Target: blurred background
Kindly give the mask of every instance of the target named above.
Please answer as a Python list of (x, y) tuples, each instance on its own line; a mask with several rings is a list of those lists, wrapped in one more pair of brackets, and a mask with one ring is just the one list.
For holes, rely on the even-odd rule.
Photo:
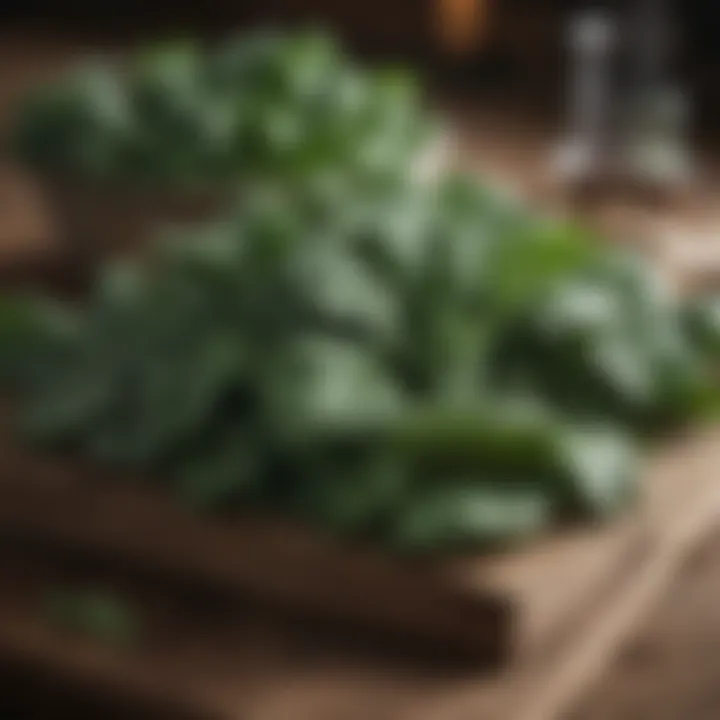
[[(265, 2), (215, 3), (177, 8), (171, 13), (159, 4), (129, 2), (116, 9), (76, 3), (6, 3), (2, 9), (3, 101), (6, 105), (33, 79), (51, 75), (65, 60), (92, 49), (128, 47), (153, 38), (189, 35), (218, 39), (246, 28), (262, 26), (321, 26), (331, 29), (359, 58), (402, 60), (421, 72), (432, 102), (455, 114), (456, 128), (472, 151), (472, 162), (532, 195), (548, 180), (548, 156), (571, 130), (574, 87), (578, 84), (578, 54), (572, 50), (571, 21), (585, 12), (609, 14), (622, 38), (606, 63), (608, 80), (613, 86), (599, 113), (616, 114), (653, 79), (642, 76), (653, 72), (683, 98), (683, 121), (657, 120), (661, 124), (675, 124), (703, 160), (696, 167), (704, 182), (695, 190), (692, 221), (703, 230), (712, 203), (706, 196), (716, 183), (717, 121), (720, 110), (720, 91), (715, 80), (718, 62), (717, 35), (720, 25), (718, 10), (705, 1), (638, 0), (634, 2), (583, 2), (571, 0), (450, 0), (397, 1), (383, 6), (367, 3), (291, 0), (274, 0)], [(648, 43), (641, 40), (645, 28), (656, 33), (655, 23), (666, 38), (654, 61), (646, 59)], [(685, 212), (676, 206), (665, 211), (669, 227)], [(654, 63), (658, 71), (646, 69)]]

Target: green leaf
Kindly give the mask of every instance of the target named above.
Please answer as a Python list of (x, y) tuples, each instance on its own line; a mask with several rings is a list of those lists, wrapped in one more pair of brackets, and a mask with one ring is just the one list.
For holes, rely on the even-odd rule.
[(567, 485), (562, 488), (563, 502), (565, 509), (585, 517), (606, 517), (616, 514), (634, 496), (638, 471), (636, 446), (627, 435), (617, 430), (591, 427), (571, 430), (559, 437), (558, 454), (561, 476), (566, 478)]
[(320, 317), (344, 326), (354, 326), (379, 338), (391, 338), (397, 332), (399, 309), (395, 294), (375, 278), (357, 258), (344, 248), (332, 248), (319, 247), (316, 252), (310, 251), (300, 259), (301, 263), (298, 270), (301, 275), (302, 291), (309, 305)]
[(100, 591), (71, 588), (50, 592), (43, 601), (42, 615), (54, 626), (118, 647), (134, 646), (141, 640), (142, 627), (139, 615), (128, 603), (116, 595)]
[(261, 449), (255, 446), (253, 434), (247, 427), (239, 426), (233, 429), (225, 430), (220, 438), (192, 456), (181, 464), (177, 472), (176, 486), (183, 498), (193, 506), (203, 509), (221, 509), (252, 496), (258, 491), (261, 480)]
[(696, 346), (705, 354), (709, 356), (714, 360), (720, 356), (720, 298), (715, 296), (695, 298), (685, 303), (683, 310), (683, 319), (688, 332)]
[(309, 338), (300, 349), (306, 369), (301, 378), (301, 386), (295, 415), (308, 430), (326, 433), (360, 433), (384, 431), (393, 424), (404, 408), (404, 400), (400, 389), (378, 359), (374, 358), (365, 348), (347, 342)]
[(410, 482), (409, 465), (401, 459), (381, 449), (368, 448), (358, 457), (326, 457), (318, 466), (318, 474), (312, 477), (300, 500), (302, 511), (305, 516), (334, 530), (353, 534), (377, 532), (389, 519), (394, 511), (401, 506), (405, 500)]
[(444, 482), (440, 487), (412, 499), (399, 517), (391, 539), (394, 548), (404, 551), (432, 553), (514, 543), (540, 533), (552, 517), (552, 504), (548, 496), (537, 490), (505, 487), (501, 478), (496, 482), (483, 484)]

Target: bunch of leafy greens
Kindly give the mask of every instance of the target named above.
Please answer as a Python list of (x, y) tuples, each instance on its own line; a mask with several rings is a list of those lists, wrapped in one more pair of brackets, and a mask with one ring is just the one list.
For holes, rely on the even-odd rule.
[(710, 387), (709, 362), (720, 335), (709, 311), (689, 310), (658, 287), (648, 270), (569, 227), (538, 219), (467, 178), (451, 177), (431, 186), (410, 183), (337, 198), (312, 192), (257, 195), (234, 217), (167, 236), (146, 265), (121, 264), (107, 268), (93, 297), (81, 308), (17, 299), (5, 303), (0, 314), (0, 343), (3, 374), (16, 397), (27, 433), (47, 446), (153, 477), (201, 506), (228, 511), (251, 508), (283, 513), (398, 550), (433, 552), (514, 542), (562, 520), (605, 517), (623, 508), (635, 496), (635, 457), (639, 440), (657, 424), (686, 419)]
[(194, 42), (165, 43), (142, 50), (123, 63), (97, 59), (72, 70), (63, 78), (33, 92), (21, 107), (12, 138), (18, 156), (41, 171), (106, 183), (132, 182), (173, 188), (218, 185), (237, 180), (320, 178), (328, 182), (352, 175), (374, 177), (402, 170), (434, 134), (426, 113), (420, 111), (419, 92), (413, 78), (395, 69), (366, 70), (356, 66), (328, 36), (313, 30), (300, 34), (258, 31), (207, 49)]

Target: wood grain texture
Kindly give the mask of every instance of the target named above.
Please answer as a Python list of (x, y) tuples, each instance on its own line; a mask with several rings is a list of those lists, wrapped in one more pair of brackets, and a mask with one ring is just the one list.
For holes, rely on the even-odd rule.
[(629, 518), (608, 529), (572, 533), (502, 557), (486, 555), (457, 561), (421, 562), (388, 557), (368, 549), (345, 545), (282, 521), (256, 517), (212, 518), (191, 512), (161, 492), (148, 490), (131, 478), (109, 477), (98, 471), (29, 454), (6, 434), (0, 441), (0, 529), (66, 546), (74, 551), (101, 553), (193, 580), (235, 592), (247, 592), (311, 612), (362, 625), (370, 630), (406, 635), (409, 640), (430, 644), (440, 652), (461, 653), (497, 664), (546, 649), (623, 572), (642, 546), (643, 532)]
[[(171, 594), (158, 606), (150, 598), (148, 580), (130, 589), (139, 603), (146, 603), (150, 631), (146, 644), (126, 654), (63, 634), (41, 624), (31, 610), (39, 589), (65, 572), (59, 566), (47, 563), (43, 582), (27, 578), (27, 567), (39, 574), (41, 563), (27, 563), (15, 577), (8, 562), (0, 562), (0, 583), (15, 590), (0, 595), (0, 658), (24, 658), (81, 687), (103, 688), (108, 698), (127, 697), (198, 711), (198, 717), (256, 720), (360, 720), (369, 716), (391, 720), (463, 720), (479, 717), (490, 720), (560, 720), (613, 660), (625, 641), (672, 582), (694, 551), (716, 530), (720, 516), (720, 493), (714, 473), (720, 456), (720, 435), (716, 430), (690, 438), (678, 438), (649, 463), (647, 493), (642, 513), (635, 521), (648, 531), (647, 553), (582, 620), (562, 643), (538, 656), (526, 658), (498, 675), (459, 666), (399, 659), (387, 653), (381, 642), (366, 638), (362, 651), (337, 630), (298, 630), (296, 620), (276, 618), (241, 606), (227, 616), (181, 612), (181, 596)], [(566, 582), (579, 567), (566, 567)]]

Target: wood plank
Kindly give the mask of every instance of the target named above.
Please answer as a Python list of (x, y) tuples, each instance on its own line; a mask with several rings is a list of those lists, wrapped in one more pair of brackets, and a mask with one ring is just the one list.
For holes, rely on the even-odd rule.
[[(362, 697), (372, 697), (382, 688), (390, 696), (383, 716), (393, 720), (446, 720), (450, 718), (482, 718), (486, 720), (562, 720), (614, 658), (632, 631), (665, 592), (694, 551), (713, 536), (720, 523), (720, 489), (715, 476), (720, 456), (720, 430), (689, 438), (679, 439), (652, 460), (648, 472), (649, 485), (642, 518), (652, 537), (649, 553), (595, 612), (590, 613), (574, 635), (555, 651), (536, 658), (494, 678), (455, 672), (422, 684), (412, 681), (410, 690), (397, 675), (391, 680), (356, 679), (354, 699), (349, 692), (342, 710), (338, 709), (334, 719), (361, 718), (362, 714), (353, 715), (349, 709), (362, 703)], [(321, 706), (319, 699), (312, 709), (300, 701), (307, 696), (307, 686), (294, 686), (284, 677), (255, 698), (251, 715), (254, 720), (311, 719)], [(245, 717), (243, 706), (234, 717)]]
[[(671, 583), (691, 553), (716, 531), (720, 518), (720, 488), (716, 481), (716, 468), (720, 459), (720, 430), (678, 440), (653, 459), (648, 472), (649, 486), (641, 520), (652, 538), (648, 552), (599, 607), (590, 612), (561, 646), (541, 657), (535, 657), (497, 676), (446, 666), (442, 673), (418, 663), (389, 661), (380, 648), (375, 654), (363, 655), (334, 636), (325, 646), (315, 631), (309, 644), (280, 624), (248, 618), (246, 626), (235, 628), (218, 623), (213, 631), (178, 624), (173, 633), (158, 633), (156, 637), (175, 638), (174, 646), (150, 645), (127, 656), (72, 640), (41, 627), (16, 597), (32, 597), (32, 592), (4, 592), (0, 598), (0, 649), (6, 658), (27, 657), (88, 689), (102, 684), (111, 699), (130, 692), (157, 702), (163, 698), (180, 708), (182, 699), (226, 720), (365, 720), (368, 716), (390, 720), (440, 720), (479, 717), (489, 720), (560, 720), (609, 663), (627, 637)], [(0, 582), (9, 587), (7, 570), (0, 562)]]
[[(15, 556), (4, 546), (0, 555), (0, 585), (4, 588), (0, 600), (0, 663), (67, 692), (62, 695), (76, 698), (80, 704), (92, 697), (94, 704), (111, 710), (118, 704), (144, 711), (154, 711), (162, 717), (204, 720), (227, 717), (227, 707), (222, 708), (223, 691), (211, 659), (199, 652), (192, 652), (192, 637), (178, 638), (177, 622), (170, 626), (174, 631), (168, 634), (168, 608), (148, 608), (141, 605), (142, 598), (127, 592), (126, 586), (118, 597), (129, 602), (142, 621), (143, 634), (140, 644), (126, 647), (111, 646), (96, 639), (81, 636), (55, 626), (43, 616), (42, 609), (46, 594), (58, 588), (73, 588), (72, 576), (63, 576), (62, 571), (37, 561), (37, 557)], [(16, 695), (22, 704), (28, 701), (19, 690)], [(21, 560), (33, 560), (22, 567)], [(99, 587), (85, 584), (76, 587)], [(236, 680), (236, 689), (240, 691), (240, 683)]]
[(717, 601), (720, 591), (720, 534), (716, 532), (702, 548), (690, 558), (665, 598), (630, 639), (627, 647), (598, 684), (583, 700), (578, 710), (571, 715), (572, 720), (607, 720), (611, 718), (651, 718), (655, 720), (677, 720), (681, 718), (720, 718), (720, 697), (716, 689), (720, 670), (720, 605)]
[(0, 229), (0, 283), (4, 289), (20, 285), (26, 286), (34, 281), (43, 282), (50, 279), (59, 262), (62, 248), (52, 231), (52, 225), (43, 203), (32, 182), (14, 167), (2, 161), (0, 165), (0, 215), (2, 222)]
[(512, 598), (518, 610), (515, 617), (511, 656), (517, 660), (527, 661), (550, 651), (564, 640), (597, 604), (602, 602), (627, 573), (633, 571), (648, 551), (650, 536), (637, 516), (633, 515), (623, 521), (604, 528), (593, 528), (563, 534), (559, 537), (547, 540), (522, 552), (486, 558), (481, 561), (465, 560), (449, 564), (450, 575), (448, 582), (481, 592), (482, 587), (493, 587), (498, 594)]
[(403, 572), (391, 561), (335, 545), (289, 525), (249, 517), (242, 520), (222, 521), (197, 516), (163, 495), (90, 473), (80, 473), (77, 468), (40, 460), (6, 444), (0, 451), (3, 463), (0, 473), (0, 525), (4, 531), (42, 539), (51, 544), (103, 554), (235, 592), (248, 592), (325, 615), (353, 619), (385, 630), (408, 634), (464, 652), (497, 658), (504, 649), (509, 628), (509, 609), (506, 598), (494, 596), (491, 592), (471, 594), (437, 582), (430, 571)]
[(651, 533), (651, 548), (645, 559), (597, 612), (589, 614), (582, 628), (557, 652), (542, 658), (537, 658), (495, 683), (491, 682), (449, 692), (424, 715), (417, 715), (415, 720), (435, 720), (446, 717), (480, 717), (493, 720), (559, 720), (569, 713), (614, 658), (634, 629), (667, 590), (693, 552), (714, 534), (720, 523), (720, 487), (717, 483), (716, 469), (720, 458), (720, 431), (715, 430), (674, 441), (653, 459), (648, 469), (648, 483), (642, 519)]
[[(249, 593), (308, 612), (356, 624), (381, 633), (393, 633), (449, 653), (458, 653), (498, 665), (524, 653), (541, 652), (620, 575), (642, 545), (643, 528), (628, 518), (614, 526), (543, 541), (527, 550), (502, 556), (482, 556), (455, 562), (425, 562), (394, 559), (366, 549), (346, 546), (285, 522), (253, 517), (225, 519), (203, 517), (163, 494), (137, 483), (31, 455), (7, 435), (0, 435), (0, 531), (43, 540), (53, 546), (66, 546), (70, 551), (97, 553), (236, 593)], [(555, 592), (560, 578), (566, 577), (572, 568), (572, 582), (562, 582), (563, 592)]]

